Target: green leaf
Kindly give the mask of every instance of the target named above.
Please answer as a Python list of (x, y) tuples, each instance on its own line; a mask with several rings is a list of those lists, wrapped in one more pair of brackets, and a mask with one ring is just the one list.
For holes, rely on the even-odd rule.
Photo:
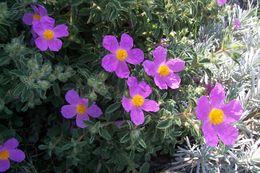
[(256, 163), (260, 163), (260, 148), (258, 148), (254, 153), (251, 159), (252, 159), (252, 161)]
[(49, 147), (46, 145), (45, 145), (42, 144), (37, 147), (41, 150), (45, 150)]
[(181, 126), (182, 122), (181, 124), (181, 119), (178, 117), (177, 116), (174, 120), (177, 125), (180, 126)]
[(108, 106), (106, 110), (105, 109), (105, 114), (110, 114), (114, 112), (118, 109), (119, 109), (121, 105), (122, 104), (117, 102), (115, 103), (114, 103)]
[(127, 133), (122, 137), (120, 139), (120, 143), (127, 143), (125, 142), (129, 141), (129, 133)]
[(145, 162), (141, 167), (139, 172), (142, 173), (149, 173), (150, 165), (149, 163)]
[(112, 138), (108, 131), (106, 131), (108, 130), (104, 128), (100, 128), (99, 135), (100, 133), (100, 136), (107, 140), (111, 140)]
[(55, 83), (53, 86), (53, 91), (55, 96), (59, 96), (60, 94), (60, 88), (58, 83)]
[(145, 142), (141, 137), (138, 141), (139, 144), (144, 148), (146, 148), (147, 147)]
[(170, 120), (166, 120), (168, 119), (160, 121), (159, 122), (157, 125), (157, 128), (159, 129), (163, 129), (162, 130), (169, 128), (172, 124), (172, 121)]
[(89, 14), (90, 9), (88, 8), (83, 8), (79, 10), (79, 16), (88, 16)]

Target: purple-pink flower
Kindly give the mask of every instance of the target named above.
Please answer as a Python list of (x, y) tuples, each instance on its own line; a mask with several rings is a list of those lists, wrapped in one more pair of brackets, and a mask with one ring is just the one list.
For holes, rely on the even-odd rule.
[(106, 35), (103, 39), (103, 47), (109, 51), (110, 51), (110, 54), (105, 55), (102, 59), (102, 66), (106, 71), (111, 72), (115, 72), (118, 77), (121, 78), (128, 78), (130, 71), (129, 71), (127, 63), (134, 64), (132, 65), (140, 64), (144, 59), (144, 54), (142, 50), (138, 48), (133, 48), (133, 38), (124, 32), (121, 36), (121, 39), (119, 43), (118, 42), (116, 37), (112, 35)]
[(241, 25), (241, 23), (239, 19), (237, 17), (235, 20), (234, 18), (233, 24), (233, 28), (236, 29), (240, 29)]
[(225, 93), (224, 89), (222, 85), (217, 82), (215, 86), (212, 90), (210, 94), (210, 101), (207, 96), (202, 96), (198, 99), (197, 103), (196, 112), (197, 117), (203, 122), (202, 129), (206, 143), (210, 146), (217, 146), (219, 138), (225, 145), (233, 145), (238, 137), (238, 130), (230, 124), (239, 120), (242, 113), (243, 113), (243, 109), (240, 102), (237, 100), (232, 100), (228, 103), (224, 103), (225, 97)]
[(125, 120), (118, 120), (114, 121), (114, 123), (117, 128), (121, 128), (121, 127), (125, 122)]
[(84, 122), (85, 121), (89, 120), (89, 116), (96, 118), (100, 117), (102, 113), (102, 111), (95, 103), (90, 106), (88, 104), (88, 99), (82, 98), (81, 98), (75, 90), (70, 90), (66, 93), (65, 97), (66, 101), (70, 104), (62, 106), (61, 110), (62, 116), (68, 119), (73, 118), (75, 115), (76, 117), (76, 122), (77, 126), (81, 128), (85, 128), (86, 126)]
[(217, 0), (217, 4), (220, 6), (222, 6), (228, 1), (226, 0)]
[(18, 140), (14, 138), (10, 138), (12, 139), (8, 139), (3, 145), (0, 145), (0, 172), (4, 172), (8, 170), (10, 167), (10, 163), (9, 159), (16, 162), (21, 162), (25, 159), (25, 155), (23, 151), (17, 148), (19, 144)]
[(65, 24), (63, 24), (55, 26), (55, 20), (52, 18), (47, 16), (43, 16), (45, 17), (42, 17), (41, 22), (34, 25), (33, 26), (33, 31), (39, 36), (35, 39), (35, 43), (38, 48), (42, 51), (46, 51), (48, 48), (52, 51), (58, 51), (60, 50), (62, 46), (62, 42), (59, 38), (63, 37), (67, 37), (69, 35), (68, 28)]
[(143, 124), (144, 122), (144, 115), (143, 111), (150, 112), (155, 112), (159, 111), (159, 104), (156, 102), (152, 100), (147, 99), (147, 97), (151, 94), (152, 90), (150, 86), (145, 82), (143, 81), (139, 83), (138, 84), (137, 78), (133, 77), (129, 77), (127, 82), (129, 89), (130, 97), (132, 98), (127, 98), (123, 95), (122, 102), (123, 108), (124, 108), (126, 112), (130, 112), (131, 121), (137, 126)]
[(145, 71), (149, 76), (153, 76), (155, 84), (161, 89), (166, 89), (169, 87), (173, 89), (179, 88), (181, 80), (181, 78), (176, 74), (174, 73), (182, 71), (185, 67), (185, 62), (182, 60), (177, 58), (168, 60), (169, 61), (166, 60), (167, 56), (167, 49), (161, 46), (158, 46), (153, 52), (154, 61), (150, 61), (148, 60), (144, 61), (143, 66)]
[(37, 4), (35, 5), (31, 5), (32, 8), (34, 12), (33, 13), (29, 12), (24, 14), (23, 18), (23, 22), (27, 25), (32, 25), (36, 24), (40, 22), (42, 18), (43, 17), (48, 15), (48, 13), (45, 7), (41, 5)]

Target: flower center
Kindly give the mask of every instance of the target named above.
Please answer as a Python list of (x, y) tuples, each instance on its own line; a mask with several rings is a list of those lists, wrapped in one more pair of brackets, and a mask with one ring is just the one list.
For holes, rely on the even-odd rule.
[(43, 35), (45, 40), (52, 40), (54, 37), (54, 32), (51, 30), (48, 29), (44, 31)]
[(7, 160), (8, 159), (10, 155), (8, 151), (9, 150), (4, 150), (0, 152), (0, 160)]
[(42, 17), (38, 14), (34, 14), (33, 17), (34, 20), (40, 20), (41, 18)]
[(83, 104), (78, 104), (76, 108), (76, 113), (80, 115), (81, 115), (85, 113), (86, 113), (87, 107)]
[(212, 124), (217, 125), (222, 123), (224, 119), (224, 113), (221, 109), (213, 108), (209, 114), (209, 119)]
[(161, 65), (158, 69), (158, 73), (162, 76), (167, 76), (169, 74), (170, 70), (168, 66), (166, 65)]
[(127, 51), (123, 49), (118, 49), (116, 52), (116, 58), (121, 61), (125, 60), (128, 55)]
[(132, 98), (132, 102), (134, 106), (139, 107), (143, 105), (144, 103), (144, 98), (140, 95), (136, 95)]

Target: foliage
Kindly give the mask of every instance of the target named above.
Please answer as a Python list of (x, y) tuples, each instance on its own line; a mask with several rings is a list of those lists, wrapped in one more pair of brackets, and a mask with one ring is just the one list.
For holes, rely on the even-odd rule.
[[(257, 9), (252, 7), (248, 10), (244, 11), (239, 8), (228, 5), (222, 8), (217, 6), (214, 0), (173, 1), (165, 0), (58, 0), (31, 1), (27, 0), (9, 0), (0, 4), (0, 137), (0, 142), (14, 136), (20, 139), (21, 145), (26, 154), (27, 161), (13, 166), (11, 172), (133, 172), (147, 173), (154, 170), (153, 163), (163, 156), (174, 156), (178, 150), (177, 146), (185, 145), (186, 141), (184, 137), (188, 136), (193, 146), (203, 144), (203, 138), (200, 129), (200, 123), (196, 120), (194, 110), (197, 98), (208, 91), (204, 88), (204, 84), (218, 81), (224, 83), (228, 90), (228, 98), (234, 98), (239, 95), (247, 111), (237, 126), (241, 129), (250, 129), (245, 121), (251, 114), (257, 115), (259, 104), (259, 22), (257, 20)], [(160, 103), (160, 113), (145, 113), (145, 124), (139, 127), (135, 127), (121, 105), (121, 97), (127, 94), (127, 87), (124, 79), (119, 79), (113, 74), (106, 73), (101, 66), (101, 59), (106, 53), (101, 44), (103, 36), (107, 34), (120, 35), (124, 32), (128, 33), (134, 37), (136, 46), (144, 51), (146, 59), (152, 59), (151, 51), (160, 44), (168, 47), (170, 57), (179, 57), (185, 61), (187, 68), (180, 75), (182, 79), (181, 87), (177, 90), (160, 90), (155, 85), (152, 79), (145, 74), (141, 65), (131, 66), (132, 74), (140, 79), (145, 79), (153, 89), (152, 99)], [(29, 3), (40, 3), (48, 9), (50, 16), (55, 17), (58, 23), (66, 23), (69, 27), (70, 37), (63, 39), (63, 48), (58, 53), (39, 51), (32, 42), (30, 28), (24, 25), (21, 19), (24, 13), (30, 10)], [(85, 129), (80, 129), (76, 127), (73, 121), (63, 119), (60, 113), (60, 107), (65, 104), (64, 95), (68, 89), (75, 89), (83, 96), (98, 104), (102, 109), (104, 113), (101, 118), (86, 122), (89, 127)], [(237, 31), (232, 30), (232, 20), (235, 15), (240, 15), (243, 27)], [(251, 144), (257, 147), (256, 141), (258, 130), (250, 132)], [(124, 124), (119, 129), (114, 123), (118, 120), (124, 120)], [(248, 168), (248, 162), (244, 162), (239, 166)], [(246, 140), (247, 136), (240, 138)], [(160, 42), (164, 37), (164, 43)], [(259, 120), (252, 118), (254, 122)], [(237, 64), (247, 64), (242, 66)]]

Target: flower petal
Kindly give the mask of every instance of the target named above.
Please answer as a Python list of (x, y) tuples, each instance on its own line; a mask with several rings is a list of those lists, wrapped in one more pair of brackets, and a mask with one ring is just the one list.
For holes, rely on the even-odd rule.
[(165, 76), (165, 81), (168, 86), (172, 89), (176, 89), (179, 88), (181, 82), (181, 78), (176, 74), (173, 73), (169, 74), (166, 78)]
[(101, 116), (103, 112), (102, 111), (96, 104), (94, 104), (87, 109), (87, 114), (92, 117), (95, 118), (97, 118)]
[(159, 111), (160, 107), (159, 109), (159, 105), (156, 101), (152, 100), (145, 99), (145, 101), (143, 105), (142, 104), (142, 109), (148, 112), (155, 112)]
[(39, 23), (33, 23), (32, 29), (37, 35), (42, 36), (43, 36), (44, 28), (42, 24), (40, 23), (42, 22), (37, 22)]
[(128, 63), (136, 65), (136, 64), (140, 64), (144, 59), (144, 54), (142, 50), (138, 48), (135, 48), (128, 51), (128, 58), (127, 56), (126, 60)]
[(37, 47), (38, 48), (42, 51), (46, 51), (48, 49), (48, 45), (46, 40), (42, 37), (37, 37), (39, 38), (35, 39), (35, 43)]
[(163, 62), (165, 62), (167, 55), (167, 49), (161, 46), (158, 46), (153, 52), (153, 54), (155, 61), (154, 60), (155, 64), (159, 64)]
[(225, 122), (230, 123), (230, 122), (234, 122), (239, 120), (243, 112), (243, 109), (239, 100), (233, 100), (228, 103), (222, 106), (224, 107), (220, 108), (223, 110), (225, 117)]
[(127, 98), (124, 96), (123, 97), (121, 103), (122, 101), (122, 105), (125, 111), (128, 112), (132, 110), (133, 109), (133, 105), (131, 99)]
[(217, 107), (218, 108), (223, 105), (225, 98), (225, 93), (224, 88), (221, 84), (217, 83), (216, 83), (215, 87), (212, 89), (210, 94), (211, 104), (213, 107)]
[(208, 120), (208, 117), (211, 110), (211, 107), (207, 96), (201, 96), (197, 101), (196, 114), (197, 118), (201, 120), (205, 120), (204, 121)]
[(105, 55), (102, 59), (102, 64), (101, 64), (104, 69), (109, 72), (111, 72), (115, 71), (119, 62), (116, 58), (115, 55), (111, 54), (107, 54), (109, 55)]
[(43, 6), (38, 4), (37, 6), (38, 8), (38, 12), (40, 15), (41, 16), (46, 16), (48, 13), (45, 7)]
[(228, 0), (217, 0), (217, 4), (220, 6), (223, 6), (226, 2)]
[(48, 29), (50, 29), (48, 28), (53, 29), (55, 24), (55, 19), (51, 17), (47, 16), (42, 16), (41, 21), (41, 22), (44, 27), (44, 28)]
[(204, 121), (203, 126), (202, 124), (202, 129), (204, 136), (206, 144), (212, 147), (213, 147), (217, 146), (218, 142), (218, 140), (217, 133), (216, 133), (214, 128), (213, 127), (208, 121)]
[(178, 72), (182, 71), (185, 67), (185, 61), (184, 61), (180, 59), (177, 58), (169, 60), (166, 64), (173, 72)]
[(155, 84), (161, 89), (167, 89), (168, 87), (165, 81), (164, 82), (164, 78), (159, 76), (160, 75), (155, 75), (154, 80)]
[(67, 92), (65, 96), (66, 101), (70, 104), (77, 104), (80, 100), (82, 98), (80, 98), (78, 93), (74, 90), (73, 89), (68, 91)]
[(140, 109), (135, 109), (131, 110), (130, 114), (131, 120), (136, 126), (140, 125), (144, 123), (144, 114), (142, 110)]
[(128, 78), (128, 77), (130, 73), (130, 71), (129, 71), (127, 63), (123, 61), (121, 62), (122, 61), (118, 62), (118, 65), (115, 71), (117, 76), (120, 78)]
[(136, 77), (130, 76), (132, 77), (128, 77), (127, 84), (129, 88), (129, 92), (131, 97), (136, 96), (134, 95), (138, 94), (139, 90), (138, 83), (138, 81)]
[(59, 39), (54, 38), (53, 40), (48, 41), (48, 46), (51, 51), (55, 51), (55, 52), (59, 51), (62, 47), (62, 41)]
[(85, 105), (87, 108), (88, 106), (88, 99), (84, 98), (81, 98), (79, 103)]
[(138, 93), (145, 98), (149, 96), (152, 92), (152, 90), (150, 86), (144, 81), (141, 81), (138, 85), (137, 89), (138, 87)]
[(114, 121), (114, 123), (117, 128), (121, 128), (121, 127), (125, 122), (125, 120), (116, 120), (118, 121)]
[(69, 34), (67, 25), (63, 24), (59, 25), (57, 25), (53, 30), (55, 34), (54, 34), (56, 38), (65, 37), (67, 37)]
[(103, 39), (103, 47), (112, 53), (114, 53), (117, 49), (119, 45), (118, 46), (118, 42), (115, 36), (111, 35), (106, 35)]
[(33, 14), (31, 13), (25, 13), (22, 20), (23, 20), (23, 22), (27, 25), (32, 25), (33, 18)]
[(234, 127), (226, 123), (221, 123), (223, 124), (216, 125), (215, 128), (217, 133), (219, 137), (223, 142), (226, 145), (233, 145), (235, 142), (239, 134), (237, 129)]
[(87, 114), (85, 115), (77, 115), (76, 120), (76, 125), (80, 128), (86, 128), (87, 127), (85, 123), (85, 121), (88, 121), (89, 120), (89, 116)]
[(147, 75), (152, 76), (154, 76), (156, 73), (156, 67), (154, 62), (152, 61), (147, 60), (145, 61), (144, 61), (143, 65), (144, 69), (147, 74)]
[(39, 13), (38, 7), (35, 5), (31, 5), (32, 10), (33, 8), (34, 13), (38, 13), (37, 14)]
[(41, 22), (34, 23), (34, 20), (33, 23), (33, 29), (38, 35), (42, 36), (44, 31), (44, 30), (48, 29), (52, 30), (54, 26), (55, 22), (55, 19), (52, 18), (48, 16), (45, 16), (41, 18)]
[(25, 154), (22, 150), (18, 149), (13, 149), (9, 150), (10, 155), (10, 159), (17, 162), (22, 162), (25, 158)]
[(138, 85), (138, 81), (136, 77), (132, 76), (130, 76), (127, 81), (127, 83), (128, 87), (132, 87), (136, 88)]
[(13, 138), (10, 138), (12, 139), (8, 139), (4, 144), (4, 147), (8, 149), (13, 149), (17, 147), (18, 147), (19, 143), (17, 139)]
[(124, 32), (121, 36), (120, 45), (120, 47), (126, 49), (126, 50), (130, 50), (133, 46), (133, 38), (129, 35), (125, 33)]
[(8, 160), (0, 160), (0, 172), (3, 172), (7, 171), (10, 167), (10, 161)]
[(152, 90), (150, 86), (144, 81), (142, 81), (138, 84), (137, 78), (132, 76), (130, 77), (129, 77), (127, 82), (129, 89), (130, 96), (133, 97), (137, 94), (139, 94), (145, 98), (149, 96), (151, 94)]
[(31, 32), (33, 39), (34, 42), (34, 39), (38, 37), (37, 33), (31, 28)]
[(76, 114), (76, 105), (64, 105), (63, 107), (62, 105), (61, 112), (63, 116), (64, 117), (68, 119), (69, 119), (75, 116)]

